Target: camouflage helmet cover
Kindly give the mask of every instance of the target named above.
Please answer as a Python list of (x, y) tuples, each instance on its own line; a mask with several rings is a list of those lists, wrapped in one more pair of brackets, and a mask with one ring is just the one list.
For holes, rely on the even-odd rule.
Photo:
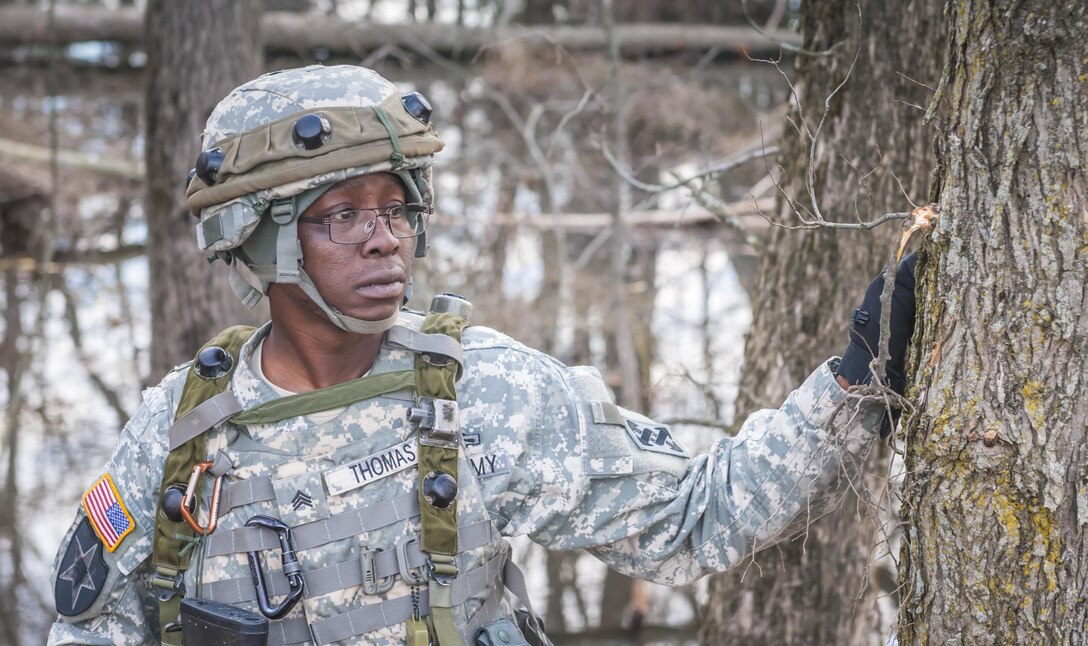
[[(195, 175), (187, 186), (188, 207), (202, 222), (197, 226), (200, 250), (215, 252), (238, 247), (251, 232), (260, 216), (274, 200), (292, 197), (312, 188), (369, 172), (421, 170), (417, 181), (408, 186), (412, 198), (431, 203), (429, 168), (443, 143), (431, 126), (414, 117), (403, 104), (395, 86), (370, 69), (354, 66), (313, 66), (268, 73), (235, 89), (217, 105), (209, 117), (202, 139), (202, 154), (221, 151), (221, 159), (212, 184)], [(321, 116), (329, 131), (327, 142), (308, 150), (294, 140), (294, 125), (306, 113)]]

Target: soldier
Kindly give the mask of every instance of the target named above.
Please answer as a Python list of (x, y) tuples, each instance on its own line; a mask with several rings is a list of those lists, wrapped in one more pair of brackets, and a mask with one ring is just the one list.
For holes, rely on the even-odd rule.
[[(665, 426), (615, 405), (597, 370), (562, 364), (491, 329), (466, 326), (472, 306), (455, 296), (438, 297), (426, 317), (404, 310), (414, 259), (424, 257), (432, 202), (431, 163), (443, 144), (430, 124), (430, 106), (418, 92), (401, 96), (391, 83), (364, 68), (315, 66), (264, 75), (232, 91), (211, 113), (187, 193), (202, 253), (226, 261), (235, 293), (251, 306), (267, 295), (272, 321), (258, 329), (230, 328), (147, 392), (100, 477), (87, 491), (53, 568), (58, 619), (50, 633), (50, 644), (181, 643), (180, 609), (215, 601), (266, 616), (269, 644), (547, 644), (531, 612), (520, 571), (510, 563), (506, 537), (525, 535), (549, 549), (585, 549), (624, 574), (677, 586), (730, 567), (837, 500), (881, 428), (882, 407), (848, 395), (843, 388), (866, 381), (877, 335), (879, 280), (868, 291), (845, 360), (822, 363), (779, 409), (760, 411), (704, 455), (690, 456)], [(891, 316), (893, 377), (899, 375), (913, 324), (913, 260), (902, 264)]]

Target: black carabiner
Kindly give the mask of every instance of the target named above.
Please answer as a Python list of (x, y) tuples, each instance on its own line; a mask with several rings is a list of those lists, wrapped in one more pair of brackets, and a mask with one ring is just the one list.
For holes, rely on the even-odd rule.
[(255, 515), (244, 524), (248, 527), (256, 526), (274, 530), (277, 534), (281, 548), (282, 571), (289, 581), (289, 591), (285, 599), (275, 606), (270, 602), (260, 555), (257, 551), (247, 552), (252, 578), (256, 589), (258, 605), (262, 614), (270, 619), (279, 619), (288, 613), (303, 595), (303, 582), (300, 566), (294, 552), (290, 528), (280, 520), (266, 515)]

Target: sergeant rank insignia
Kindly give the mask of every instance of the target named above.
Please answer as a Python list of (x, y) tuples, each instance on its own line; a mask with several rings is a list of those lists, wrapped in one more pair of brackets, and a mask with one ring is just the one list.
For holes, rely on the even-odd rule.
[(124, 505), (110, 475), (106, 473), (83, 495), (83, 505), (90, 523), (106, 550), (113, 552), (120, 544), (123, 538), (135, 528), (135, 522)]
[(108, 573), (108, 568), (103, 557), (103, 546), (92, 529), (88, 518), (84, 518), (79, 524), (69, 540), (67, 547), (57, 569), (57, 576), (54, 589), (56, 610), (63, 616), (75, 616), (87, 610), (98, 597)]

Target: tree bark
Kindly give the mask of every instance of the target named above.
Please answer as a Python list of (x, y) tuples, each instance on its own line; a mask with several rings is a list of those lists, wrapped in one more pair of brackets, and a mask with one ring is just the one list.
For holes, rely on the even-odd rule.
[[(856, 52), (860, 55), (845, 87), (831, 102), (827, 121), (812, 152), (814, 189), (820, 209), (828, 219), (847, 222), (910, 210), (908, 198), (920, 204), (928, 202), (931, 136), (921, 117), (930, 91), (910, 79), (932, 84), (939, 74), (941, 8), (936, 0), (916, 0), (904, 3), (862, 2), (860, 26), (857, 4), (851, 0), (816, 0), (802, 4), (806, 49), (820, 52), (835, 47), (830, 56), (798, 57), (797, 95), (792, 117), (799, 126), (803, 118), (814, 131), (826, 99), (843, 80)], [(869, 567), (878, 539), (871, 514), (852, 491), (836, 511), (809, 527), (805, 535), (789, 539), (710, 581), (710, 600), (699, 638), (706, 644), (870, 644), (877, 633), (875, 595), (869, 584)], [(871, 232), (774, 229), (764, 253), (736, 409), (740, 420), (758, 408), (776, 407), (820, 362), (845, 348), (850, 311), (859, 303), (865, 287), (891, 254), (898, 232), (893, 224)], [(810, 140), (787, 128), (782, 155), (784, 191), (796, 201), (806, 203)], [(800, 224), (790, 205), (780, 199), (778, 221), (791, 225)], [(874, 452), (869, 472), (886, 473), (887, 453)]]
[(1088, 642), (1088, 544), (1083, 537), (1088, 518), (1088, 397), (1088, 320), (1088, 183), (1084, 174), (1088, 151), (1088, 68), (1083, 38), (1088, 9), (1081, 0), (1028, 3), (988, 0), (949, 2), (950, 40), (941, 97), (948, 113), (939, 142), (942, 219), (919, 265), (919, 324), (912, 359), (915, 388), (908, 394), (918, 407), (907, 428), (906, 535), (901, 554), (903, 594), (900, 644), (990, 643), (1007, 644), (1075, 644)]
[(263, 317), (247, 311), (230, 291), (222, 264), (210, 265), (196, 250), (194, 219), (188, 212), (184, 196), (184, 181), (199, 151), (199, 136), (214, 105), (234, 87), (258, 74), (261, 65), (260, 42), (252, 17), (260, 14), (261, 0), (197, 0), (182, 2), (159, 0), (148, 3), (146, 31), (149, 41), (157, 45), (148, 50), (148, 69), (145, 99), (147, 118), (145, 163), (147, 171), (146, 209), (149, 228), (150, 294), (152, 313), (151, 374), (156, 376), (190, 357), (215, 333), (231, 324), (256, 321)]
[[(422, 44), (444, 55), (461, 55), (470, 58), (483, 48), (495, 46), (512, 39), (532, 39), (546, 46), (557, 44), (571, 50), (603, 50), (608, 44), (596, 25), (480, 27), (468, 28), (439, 23), (376, 25), (364, 21), (348, 22), (333, 16), (287, 12), (261, 12), (259, 5), (256, 12), (249, 15), (245, 30), (233, 31), (231, 35), (247, 43), (257, 35), (253, 33), (258, 21), (267, 51), (295, 53), (320, 48), (332, 53), (353, 55), (387, 46), (401, 46), (410, 49), (413, 44)], [(67, 43), (104, 40), (132, 44), (160, 42), (143, 29), (145, 22), (138, 9), (107, 9), (89, 6), (61, 5), (57, 7), (55, 29), (49, 33), (44, 30), (45, 14), (35, 7), (14, 6), (0, 8), (0, 44)], [(797, 35), (789, 30), (773, 30), (765, 37), (749, 26), (705, 24), (640, 23), (616, 25), (622, 51), (631, 53), (699, 51), (714, 48), (738, 53), (743, 49), (751, 52), (772, 54), (779, 51), (779, 43), (797, 44)], [(202, 16), (186, 11), (186, 15), (212, 23), (223, 16), (215, 14)]]

